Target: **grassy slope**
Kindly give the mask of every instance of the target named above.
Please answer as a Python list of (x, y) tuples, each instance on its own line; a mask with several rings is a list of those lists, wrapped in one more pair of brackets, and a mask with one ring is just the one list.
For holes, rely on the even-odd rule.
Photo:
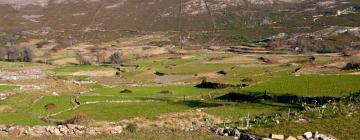
[(358, 129), (360, 126), (360, 116), (357, 114), (351, 117), (339, 117), (331, 118), (319, 119), (315, 119), (307, 123), (293, 123), (281, 124), (271, 128), (257, 128), (254, 132), (265, 136), (271, 133), (283, 134), (297, 136), (295, 135), (300, 135), (308, 131), (318, 131), (322, 133), (334, 135), (337, 138), (341, 140), (347, 140), (356, 139), (360, 137), (359, 131)]
[(224, 118), (234, 120), (232, 121), (237, 121), (241, 118), (245, 117), (248, 113), (252, 116), (260, 115), (264, 115), (277, 113), (288, 110), (288, 109), (292, 107), (287, 104), (273, 103), (269, 103), (264, 102), (260, 103), (247, 103), (231, 105), (227, 105), (219, 107), (210, 108), (205, 110), (206, 113)]
[(161, 102), (154, 102), (152, 103), (110, 103), (92, 104), (80, 106), (79, 108), (73, 111), (69, 111), (56, 116), (56, 118), (65, 119), (67, 119), (77, 114), (81, 113), (85, 114), (92, 119), (96, 120), (100, 120), (115, 121), (123, 119), (128, 119), (136, 117), (153, 117), (164, 113), (181, 111), (185, 110), (190, 109), (189, 107), (181, 104), (177, 104)]
[(354, 75), (328, 75), (324, 76), (310, 76), (288, 77), (283, 77), (274, 79), (268, 82), (263, 83), (240, 90), (240, 92), (262, 92), (266, 91), (274, 94), (291, 94), (301, 96), (345, 96), (350, 94), (356, 92), (360, 91), (360, 76)]

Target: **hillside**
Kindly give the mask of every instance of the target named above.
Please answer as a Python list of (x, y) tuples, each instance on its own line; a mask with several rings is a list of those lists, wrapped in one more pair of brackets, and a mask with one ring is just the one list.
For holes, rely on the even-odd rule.
[(19, 34), (25, 38), (42, 38), (62, 40), (90, 41), (96, 43), (110, 41), (114, 40), (122, 36), (126, 36), (130, 34), (145, 34), (156, 31), (167, 32), (182, 30), (182, 34), (186, 34), (192, 42), (201, 43), (210, 41), (215, 38), (216, 42), (225, 43), (240, 43), (246, 41), (253, 41), (268, 37), (283, 32), (289, 33), (300, 32), (311, 32), (326, 28), (333, 25), (346, 26), (358, 26), (360, 18), (356, 12), (344, 12), (338, 15), (338, 10), (342, 11), (352, 6), (356, 5), (360, 1), (352, 0), (343, 0), (339, 1), (327, 0), (297, 1), (299, 0), (181, 0), (149, 0), (145, 1), (137, 0), (50, 0), (0, 0), (0, 20), (1, 22), (0, 31), (10, 34)]

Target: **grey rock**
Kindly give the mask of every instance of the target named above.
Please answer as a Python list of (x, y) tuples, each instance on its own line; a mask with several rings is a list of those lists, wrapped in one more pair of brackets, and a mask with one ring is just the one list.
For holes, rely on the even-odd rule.
[(306, 132), (303, 134), (304, 138), (308, 139), (312, 138), (313, 135), (312, 132)]

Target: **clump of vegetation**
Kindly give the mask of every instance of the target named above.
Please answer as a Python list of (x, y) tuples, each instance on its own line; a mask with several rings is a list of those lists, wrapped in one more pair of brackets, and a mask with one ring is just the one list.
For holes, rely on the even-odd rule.
[(162, 94), (172, 94), (172, 92), (168, 90), (164, 90), (159, 92)]
[(7, 58), (7, 60), (13, 62), (19, 61), (22, 62), (31, 62), (33, 59), (33, 53), (30, 47), (25, 47), (13, 46), (8, 49), (2, 48), (0, 50), (0, 60), (4, 60), (6, 56)]
[(128, 89), (123, 89), (125, 90), (120, 91), (120, 93), (132, 93), (132, 91)]
[(121, 64), (123, 62), (123, 58), (121, 54), (118, 52), (116, 52), (110, 56), (110, 62), (113, 64)]
[(44, 106), (45, 110), (51, 110), (56, 108), (56, 105), (54, 103), (51, 103), (47, 104)]
[(343, 69), (344, 70), (356, 70), (360, 69), (360, 58), (353, 56), (355, 57), (352, 57), (350, 62), (348, 63), (347, 64)]
[(127, 125), (126, 130), (131, 133), (135, 133), (138, 129), (138, 128), (137, 124), (133, 123), (131, 123)]
[(170, 41), (153, 41), (149, 43), (151, 45), (161, 47), (169, 45), (172, 45), (174, 43)]
[(356, 63), (350, 62), (348, 63), (347, 63), (345, 67), (344, 66), (343, 70), (356, 70), (360, 69), (360, 63)]
[(36, 47), (39, 48), (43, 48), (43, 46), (48, 44), (50, 43), (46, 40), (43, 40), (41, 41), (37, 43), (36, 42)]
[(86, 122), (89, 120), (87, 115), (83, 114), (78, 114), (69, 119), (65, 121), (65, 124), (78, 124)]
[(91, 65), (91, 59), (85, 56), (78, 52), (76, 54), (76, 58), (79, 62), (80, 65)]
[(227, 75), (227, 72), (224, 70), (220, 70), (222, 71), (218, 71), (217, 73), (223, 75)]
[(154, 73), (156, 74), (154, 75), (161, 76), (165, 76), (166, 74), (158, 71)]
[(255, 81), (251, 78), (247, 77), (241, 80), (243, 82), (251, 82)]

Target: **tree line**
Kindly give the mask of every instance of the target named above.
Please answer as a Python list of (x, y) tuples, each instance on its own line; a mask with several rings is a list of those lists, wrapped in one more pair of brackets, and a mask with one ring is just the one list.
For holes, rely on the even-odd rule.
[(5, 60), (13, 62), (17, 61), (22, 62), (32, 62), (33, 58), (34, 57), (33, 52), (30, 47), (13, 46), (8, 48), (0, 47), (0, 60), (3, 61)]
[[(110, 61), (106, 62), (105, 54), (103, 53), (98, 53), (98, 52), (94, 54), (96, 63), (101, 64), (107, 63), (116, 64), (120, 64), (124, 62), (126, 60), (120, 52), (115, 52), (109, 56), (108, 60)], [(91, 56), (86, 56), (82, 54), (79, 52), (76, 53), (76, 58), (80, 65), (91, 65), (93, 62), (93, 57)]]

